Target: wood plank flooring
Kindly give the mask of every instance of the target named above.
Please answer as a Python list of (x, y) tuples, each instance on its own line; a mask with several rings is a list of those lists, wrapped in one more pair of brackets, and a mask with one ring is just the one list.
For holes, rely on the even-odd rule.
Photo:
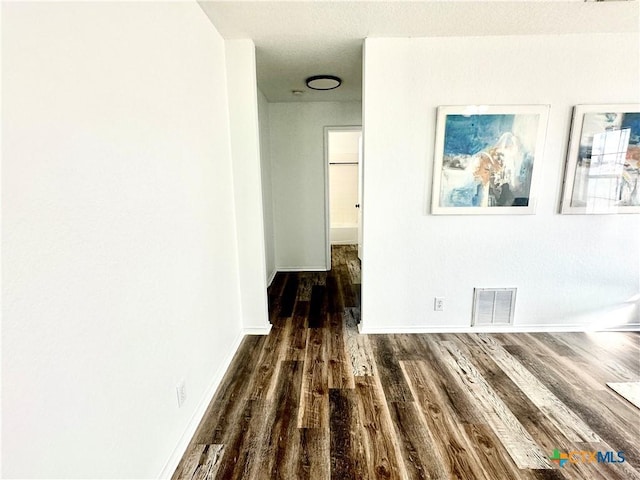
[[(269, 290), (269, 311), (273, 328), (268, 336), (246, 336), (172, 479), (491, 479), (640, 479), (640, 410), (605, 386), (607, 382), (640, 381), (640, 333), (599, 333), (360, 335), (357, 330), (359, 320), (360, 268), (353, 245), (332, 248), (332, 272), (278, 273)], [(562, 467), (551, 458), (555, 450), (569, 457)], [(618, 452), (623, 452), (625, 462), (598, 462), (598, 455), (588, 452), (602, 452), (601, 459), (619, 460)]]

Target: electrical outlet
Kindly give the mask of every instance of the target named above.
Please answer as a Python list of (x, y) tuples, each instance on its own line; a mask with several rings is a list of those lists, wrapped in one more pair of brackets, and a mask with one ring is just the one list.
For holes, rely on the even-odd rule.
[(178, 405), (179, 408), (182, 407), (186, 400), (186, 386), (185, 381), (183, 378), (178, 384), (176, 388)]
[(444, 304), (445, 298), (443, 297), (435, 297), (434, 302), (434, 311), (444, 311)]

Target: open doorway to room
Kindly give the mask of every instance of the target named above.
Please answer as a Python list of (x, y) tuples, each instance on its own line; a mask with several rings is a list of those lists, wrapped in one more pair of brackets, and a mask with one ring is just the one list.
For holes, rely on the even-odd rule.
[[(309, 158), (319, 160), (316, 164), (320, 169), (310, 183), (300, 190), (304, 195), (296, 198), (301, 206), (313, 204), (319, 214), (315, 225), (320, 228), (321, 236), (315, 235), (314, 242), (321, 240), (324, 264), (317, 268), (279, 268), (268, 290), (270, 321), (274, 328), (299, 336), (306, 352), (311, 333), (307, 330), (313, 331), (313, 335), (331, 333), (331, 338), (337, 335), (339, 341), (334, 346), (332, 358), (339, 359), (342, 365), (348, 365), (351, 357), (346, 356), (346, 342), (357, 350), (361, 295), (361, 263), (358, 245), (361, 241), (362, 198), (362, 126), (322, 126), (317, 122), (308, 129), (315, 142), (299, 145), (291, 150), (294, 162), (304, 153)], [(297, 105), (288, 103), (277, 105), (272, 112), (285, 111), (283, 125), (289, 125), (290, 112), (303, 108), (307, 111), (317, 107), (307, 104)], [(271, 115), (271, 135), (277, 127), (291, 135), (292, 128), (297, 134), (302, 128), (298, 122), (289, 128), (280, 127), (273, 120), (277, 115)], [(294, 214), (298, 204), (288, 202), (281, 206)], [(277, 153), (279, 160), (287, 155), (271, 148), (271, 153)], [(314, 202), (308, 202), (313, 193), (311, 188), (316, 185)], [(280, 142), (285, 145), (291, 140)], [(307, 248), (305, 244), (296, 247)], [(288, 187), (280, 183), (281, 188)]]
[(331, 270), (332, 260), (332, 250), (336, 251), (357, 252), (357, 258), (361, 259), (362, 235), (362, 126), (325, 127), (325, 163), (326, 219), (327, 269)]

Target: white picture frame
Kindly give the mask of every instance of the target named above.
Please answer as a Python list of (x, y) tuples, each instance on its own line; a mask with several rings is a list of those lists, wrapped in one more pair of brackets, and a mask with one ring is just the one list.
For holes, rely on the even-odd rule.
[(640, 104), (608, 104), (604, 105), (578, 105), (574, 107), (569, 145), (567, 155), (561, 206), (561, 214), (605, 214), (640, 213)]
[(504, 105), (484, 106), (469, 105), (465, 106), (439, 106), (437, 111), (431, 213), (437, 215), (518, 214), (535, 214), (536, 195), (543, 158), (549, 110), (549, 105)]

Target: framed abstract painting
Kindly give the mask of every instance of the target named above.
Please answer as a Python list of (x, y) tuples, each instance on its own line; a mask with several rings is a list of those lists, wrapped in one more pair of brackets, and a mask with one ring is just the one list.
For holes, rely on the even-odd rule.
[(536, 201), (535, 192), (541, 168), (549, 109), (549, 105), (524, 105), (520, 106), (440, 106), (437, 111), (432, 200), (431, 213), (436, 214), (534, 214)]
[(640, 104), (629, 104), (625, 105), (581, 105), (574, 107), (574, 111), (566, 165), (561, 212), (565, 214), (587, 214), (640, 213)]

